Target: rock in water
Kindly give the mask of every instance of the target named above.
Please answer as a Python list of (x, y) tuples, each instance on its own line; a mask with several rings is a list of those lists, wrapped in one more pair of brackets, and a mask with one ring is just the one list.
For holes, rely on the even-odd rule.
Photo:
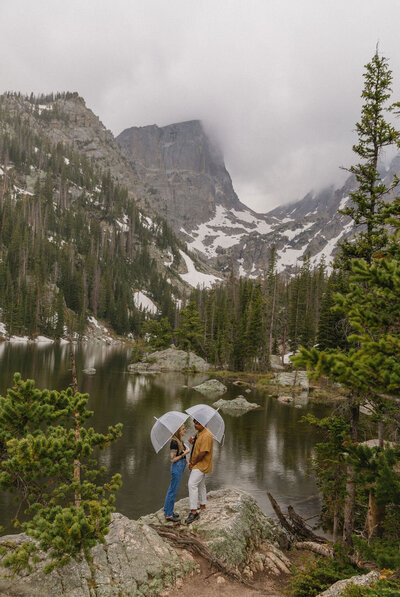
[(128, 372), (135, 373), (166, 371), (182, 371), (186, 370), (195, 371), (206, 371), (212, 367), (206, 361), (192, 352), (188, 352), (171, 348), (159, 351), (146, 355), (141, 362), (128, 365)]
[(94, 368), (87, 368), (82, 370), (83, 372), (89, 375), (92, 375), (96, 374), (96, 369)]
[(194, 387), (195, 390), (208, 397), (215, 397), (223, 394), (227, 391), (227, 387), (216, 379), (212, 379)]
[(236, 398), (232, 400), (227, 400), (221, 399), (213, 404), (213, 407), (217, 408), (221, 410), (225, 413), (238, 416), (255, 409), (259, 408), (259, 405), (256, 403), (251, 403), (246, 400), (244, 396), (241, 395)]

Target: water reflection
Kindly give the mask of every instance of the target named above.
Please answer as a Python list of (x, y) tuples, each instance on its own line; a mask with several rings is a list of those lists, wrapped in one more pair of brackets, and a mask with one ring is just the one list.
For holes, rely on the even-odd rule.
[[(192, 388), (209, 377), (204, 374), (191, 376), (175, 373), (136, 376), (127, 373), (130, 351), (123, 347), (111, 347), (99, 345), (76, 346), (76, 359), (79, 389), (91, 395), (89, 406), (96, 411), (91, 423), (100, 431), (105, 431), (109, 425), (119, 422), (124, 424), (123, 436), (110, 450), (100, 453), (100, 461), (111, 473), (120, 472), (123, 477), (123, 487), (117, 496), (117, 509), (128, 516), (134, 518), (159, 508), (162, 504), (169, 481), (168, 447), (156, 456), (150, 442), (149, 433), (155, 418), (168, 410), (183, 410), (197, 403), (210, 402)], [(306, 473), (316, 439), (315, 432), (308, 426), (298, 423), (304, 411), (253, 391), (247, 397), (250, 401), (259, 403), (262, 408), (237, 418), (224, 416), (226, 424), (226, 438), (224, 447), (216, 444), (214, 472), (207, 481), (209, 489), (233, 486), (249, 491), (268, 514), (272, 513), (266, 492), (270, 491), (281, 505), (294, 504), (301, 514), (311, 516), (317, 512), (319, 505), (315, 483)], [(12, 384), (13, 373), (18, 370), (24, 378), (35, 378), (38, 387), (62, 390), (70, 384), (71, 378), (68, 345), (12, 345), (4, 342), (0, 347), (0, 394)], [(12, 497), (0, 494), (0, 522), (4, 524), (12, 510)], [(241, 389), (232, 385), (224, 398), (233, 398), (241, 393)], [(177, 498), (187, 495), (186, 472)], [(97, 372), (93, 377), (81, 372), (88, 367), (94, 367)], [(318, 417), (324, 414), (320, 407), (309, 407)]]

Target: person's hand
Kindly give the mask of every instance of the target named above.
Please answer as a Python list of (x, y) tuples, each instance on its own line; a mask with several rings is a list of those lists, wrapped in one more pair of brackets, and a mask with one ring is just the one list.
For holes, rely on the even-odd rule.
[(193, 469), (193, 465), (190, 461), (188, 466), (189, 470), (192, 470)]
[(189, 438), (188, 441), (190, 444), (193, 444), (194, 440), (194, 437), (193, 436)]

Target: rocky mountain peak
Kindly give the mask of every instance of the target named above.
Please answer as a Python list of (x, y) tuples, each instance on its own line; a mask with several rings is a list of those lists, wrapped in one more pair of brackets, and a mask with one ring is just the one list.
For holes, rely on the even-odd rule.
[(140, 127), (132, 127), (125, 130), (117, 137), (117, 141), (133, 164), (140, 178), (145, 181), (152, 197), (151, 202), (157, 210), (168, 219), (176, 230), (189, 230), (216, 215), (216, 205), (222, 205), (228, 208), (240, 208), (241, 204), (233, 188), (231, 178), (225, 167), (222, 152), (215, 142), (210, 139), (201, 121), (192, 120), (161, 127), (155, 125)]

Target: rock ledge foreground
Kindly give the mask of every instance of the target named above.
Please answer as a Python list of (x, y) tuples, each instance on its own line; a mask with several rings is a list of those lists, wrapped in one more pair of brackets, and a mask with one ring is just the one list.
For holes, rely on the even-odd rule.
[[(86, 562), (72, 562), (66, 566), (47, 575), (42, 572), (45, 562), (43, 558), (36, 571), (29, 575), (18, 575), (13, 578), (0, 577), (0, 596), (15, 597), (119, 597), (148, 596), (159, 595), (174, 587), (178, 580), (198, 570), (194, 557), (184, 550), (176, 550), (167, 542), (161, 538), (149, 524), (166, 524), (161, 510), (136, 521), (131, 520), (120, 514), (114, 514), (105, 543), (92, 549), (93, 564), (90, 568)], [(252, 571), (264, 569), (276, 575), (288, 571), (289, 562), (279, 548), (279, 543), (284, 545), (285, 537), (279, 527), (261, 511), (255, 499), (243, 491), (232, 489), (209, 492), (208, 508), (190, 528), (197, 538), (202, 540), (211, 552), (228, 565), (243, 572), (251, 577)], [(182, 518), (187, 514), (189, 507), (187, 498), (177, 502), (176, 507)], [(8, 540), (19, 544), (28, 538), (23, 534), (13, 536), (1, 537), (1, 541)], [(182, 525), (184, 531), (190, 530)]]

